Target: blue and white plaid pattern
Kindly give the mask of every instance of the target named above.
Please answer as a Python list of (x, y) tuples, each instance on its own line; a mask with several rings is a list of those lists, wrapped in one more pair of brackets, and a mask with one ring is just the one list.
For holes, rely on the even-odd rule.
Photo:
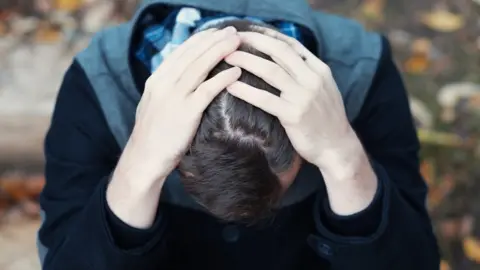
[(261, 23), (268, 23), (277, 28), (281, 32), (302, 42), (303, 42), (303, 33), (298, 25), (289, 22), (281, 21), (264, 21), (258, 18), (252, 17), (236, 17), (214, 12), (203, 11), (193, 8), (188, 8), (184, 7), (176, 10), (168, 15), (162, 23), (153, 23), (153, 16), (146, 16), (143, 22), (147, 27), (144, 32), (143, 39), (136, 52), (136, 57), (152, 72), (160, 65), (164, 58), (191, 36), (195, 32), (199, 31), (206, 28), (210, 25), (218, 23), (222, 21), (240, 19), (246, 19)]

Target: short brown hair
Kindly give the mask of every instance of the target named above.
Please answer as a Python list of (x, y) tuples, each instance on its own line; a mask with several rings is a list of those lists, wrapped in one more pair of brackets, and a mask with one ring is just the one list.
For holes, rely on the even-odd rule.
[[(271, 216), (282, 194), (282, 189), (277, 175), (291, 167), (294, 159), (294, 150), (283, 127), (277, 118), (231, 95), (226, 90), (217, 96), (206, 110), (191, 146), (190, 150), (181, 161), (182, 182), (187, 191), (191, 194), (198, 203), (202, 205), (215, 216), (226, 221), (242, 221), (253, 222)], [(257, 88), (279, 95), (280, 91), (254, 75), (244, 70), (239, 80)], [(239, 32), (248, 31), (259, 31), (252, 22), (244, 20), (235, 20), (221, 23), (211, 27), (220, 29), (233, 25)], [(269, 56), (242, 43), (238, 50), (247, 52), (268, 60), (272, 60)], [(208, 79), (232, 66), (222, 60), (210, 73)]]

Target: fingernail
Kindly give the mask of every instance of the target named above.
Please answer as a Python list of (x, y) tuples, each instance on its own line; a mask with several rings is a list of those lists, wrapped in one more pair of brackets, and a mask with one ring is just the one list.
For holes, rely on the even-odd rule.
[(231, 26), (224, 28), (225, 33), (230, 34), (236, 33), (237, 31), (235, 27)]

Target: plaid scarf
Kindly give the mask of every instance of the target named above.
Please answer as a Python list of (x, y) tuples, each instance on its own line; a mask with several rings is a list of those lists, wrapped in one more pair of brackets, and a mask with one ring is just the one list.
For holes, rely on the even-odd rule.
[(136, 57), (152, 72), (162, 63), (163, 59), (192, 35), (192, 33), (200, 31), (211, 25), (219, 23), (223, 21), (241, 19), (245, 19), (261, 23), (267, 23), (277, 28), (280, 32), (296, 39), (303, 43), (305, 36), (311, 34), (306, 29), (293, 23), (282, 21), (264, 21), (259, 18), (253, 17), (237, 17), (215, 12), (204, 11), (193, 8), (183, 7), (172, 12), (160, 23), (155, 23), (154, 18), (151, 14), (146, 15), (142, 22), (144, 27), (143, 38), (136, 51)]

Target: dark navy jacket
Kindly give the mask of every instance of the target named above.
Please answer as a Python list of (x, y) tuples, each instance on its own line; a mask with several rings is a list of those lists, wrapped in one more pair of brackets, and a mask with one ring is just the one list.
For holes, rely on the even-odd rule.
[[(76, 59), (66, 73), (58, 97), (50, 128), (45, 141), (46, 169), (47, 183), (41, 197), (44, 221), (39, 233), (39, 249), (44, 269), (94, 270), (153, 269), (277, 269), (369, 269), (421, 269), (431, 270), (439, 268), (439, 253), (425, 205), (427, 188), (419, 172), (419, 145), (409, 108), (407, 95), (401, 77), (393, 62), (388, 42), (381, 38), (378, 61), (360, 109), (350, 121), (371, 158), (379, 180), (379, 188), (373, 202), (366, 210), (351, 216), (343, 217), (335, 215), (330, 209), (321, 177), (316, 169), (306, 164), (301, 177), (319, 184), (310, 194), (305, 194), (284, 205), (273, 223), (250, 227), (239, 224), (226, 224), (186, 203), (179, 203), (174, 199), (161, 200), (155, 224), (147, 231), (131, 228), (116, 217), (107, 206), (105, 196), (109, 176), (115, 167), (123, 147), (119, 140), (108, 114), (89, 73), (88, 66)], [(133, 50), (124, 55), (129, 61), (134, 91), (141, 94), (148, 72), (133, 56)], [(131, 43), (137, 42), (138, 35), (133, 33)], [(114, 72), (102, 75), (114, 78)]]

